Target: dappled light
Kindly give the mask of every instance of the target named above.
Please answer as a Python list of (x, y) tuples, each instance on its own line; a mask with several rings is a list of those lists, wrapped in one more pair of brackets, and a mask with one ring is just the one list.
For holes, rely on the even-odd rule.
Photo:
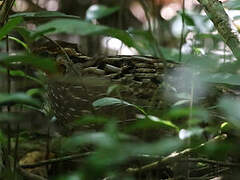
[(62, 180), (121, 179), (125, 180), (186, 179), (238, 179), (240, 163), (240, 73), (240, 27), (239, 23), (240, 7), (239, 0), (120, 0), (77, 0), (73, 1), (59, 0), (5, 0), (0, 2), (0, 179), (27, 180), (33, 179), (40, 180)]

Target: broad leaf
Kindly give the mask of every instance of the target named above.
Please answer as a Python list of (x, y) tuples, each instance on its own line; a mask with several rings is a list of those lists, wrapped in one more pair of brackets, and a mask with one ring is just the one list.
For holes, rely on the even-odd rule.
[(228, 0), (225, 4), (224, 2), (224, 6), (229, 9), (236, 10), (240, 10), (240, 1), (238, 0), (233, 0), (229, 1)]
[(9, 33), (19, 24), (24, 20), (20, 17), (16, 17), (16, 18), (11, 19), (1, 28), (0, 29), (0, 40)]
[(112, 7), (110, 8), (103, 5), (93, 4), (95, 5), (90, 6), (86, 12), (86, 20), (90, 20), (97, 19), (107, 16), (117, 11), (118, 9), (119, 11), (119, 7)]
[(27, 44), (19, 39), (15, 37), (11, 36), (9, 36), (9, 39), (15, 41), (24, 47), (27, 52), (30, 53), (30, 50)]
[[(179, 131), (179, 127), (170, 121), (164, 120), (161, 119), (155, 116), (149, 115), (145, 116), (139, 115), (138, 116), (139, 121), (137, 121), (135, 126), (138, 128), (148, 128), (147, 126), (149, 126), (149, 128), (154, 127), (156, 128), (156, 127), (160, 128), (160, 126), (165, 127), (172, 129), (176, 129), (174, 130)], [(159, 126), (159, 127), (157, 126), (158, 124)]]
[(185, 12), (184, 14), (184, 12), (180, 12), (181, 15), (184, 19), (186, 24), (190, 26), (195, 26), (194, 20), (190, 15)]
[(82, 35), (99, 35), (99, 34), (113, 37), (117, 38), (130, 47), (133, 47), (134, 43), (132, 38), (131, 37), (127, 32), (121, 30), (100, 25), (96, 25), (83, 21), (75, 19), (58, 19), (49, 22), (38, 27), (33, 35), (34, 37), (34, 34), (38, 34), (40, 32), (47, 32), (48, 30), (52, 30), (51, 31), (47, 33), (49, 34), (64, 33)]
[(20, 62), (27, 65), (31, 65), (32, 66), (40, 69), (47, 72), (56, 72), (56, 62), (54, 60), (47, 58), (38, 57), (33, 55), (19, 55), (11, 56), (1, 55), (0, 62), (0, 64), (5, 64), (10, 65), (12, 63)]
[(131, 106), (135, 108), (145, 115), (146, 117), (147, 115), (147, 113), (140, 107), (136, 105), (132, 104), (120, 99), (110, 97), (106, 97), (104, 98), (99, 99), (95, 101), (94, 101), (92, 105), (93, 105), (93, 107), (97, 108), (106, 106), (121, 105)]
[(46, 18), (80, 18), (77, 16), (67, 15), (63, 13), (55, 11), (43, 11), (39, 12), (30, 12), (18, 13), (10, 16), (10, 18), (21, 17), (25, 19), (29, 19)]
[(239, 112), (240, 107), (240, 103), (239, 99), (233, 98), (235, 99), (231, 98), (222, 98), (219, 104), (219, 107), (225, 112), (227, 116), (227, 120), (230, 122), (239, 129), (240, 127), (240, 110)]
[[(11, 76), (20, 77), (21, 77), (32, 80), (38, 83), (39, 84), (44, 85), (44, 84), (41, 80), (29, 75), (28, 75), (24, 72), (20, 70), (11, 70), (9, 71)], [(0, 65), (0, 72), (7, 74), (7, 68), (1, 67)]]
[(26, 94), (22, 93), (6, 94), (1, 93), (0, 96), (0, 106), (9, 105), (20, 104), (29, 105), (31, 106), (40, 108), (40, 104), (41, 105), (39, 101)]
[(117, 105), (124, 105), (131, 106), (133, 105), (125, 101), (115, 98), (109, 97), (104, 97), (106, 98), (102, 98), (97, 100), (93, 102), (93, 106), (97, 108), (100, 107), (108, 106)]
[(240, 75), (238, 75), (227, 73), (217, 73), (211, 74), (207, 73), (205, 74), (201, 74), (200, 76), (201, 80), (208, 82), (215, 83), (225, 84), (232, 85), (240, 85)]

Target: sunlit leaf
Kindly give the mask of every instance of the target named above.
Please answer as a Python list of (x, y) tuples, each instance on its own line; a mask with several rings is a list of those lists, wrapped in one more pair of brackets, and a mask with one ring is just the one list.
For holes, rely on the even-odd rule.
[(180, 100), (176, 102), (172, 105), (174, 106), (177, 106), (189, 104), (190, 102), (190, 100)]
[(86, 12), (86, 20), (90, 20), (97, 19), (107, 16), (117, 11), (118, 9), (119, 11), (119, 7), (110, 7), (112, 8), (103, 5), (95, 4), (91, 6), (90, 6)]
[(49, 32), (49, 34), (64, 33), (82, 35), (104, 35), (113, 37), (117, 38), (130, 47), (133, 47), (134, 45), (133, 39), (129, 35), (128, 33), (122, 30), (116, 29), (101, 25), (96, 25), (81, 20), (73, 19), (58, 19), (49, 22), (45, 24), (41, 25), (36, 29), (35, 34), (40, 32), (44, 32), (54, 28), (56, 30), (54, 31)]
[(97, 100), (92, 103), (93, 107), (98, 108), (102, 107), (107, 106), (122, 105), (131, 106), (135, 108), (145, 115), (147, 115), (147, 114), (144, 110), (144, 109), (136, 105), (132, 104), (120, 99), (109, 97), (104, 97), (106, 98), (102, 98)]
[(9, 36), (9, 39), (12, 40), (16, 41), (18, 43), (23, 46), (28, 53), (30, 53), (30, 50), (27, 44), (19, 39), (15, 37), (11, 36)]
[(177, 126), (170, 121), (164, 120), (161, 119), (155, 116), (150, 115), (146, 116), (152, 121), (156, 122), (164, 126), (171, 128), (173, 128), (177, 130), (179, 129), (178, 126)]
[(151, 115), (144, 116), (142, 115), (138, 115), (138, 120), (134, 126), (130, 128), (139, 128), (139, 129), (143, 128), (145, 129), (155, 127), (153, 128), (158, 128), (165, 127), (169, 128), (173, 129), (172, 128), (178, 131), (179, 130), (178, 126), (171, 122), (172, 121), (163, 120), (155, 116)]
[(106, 98), (102, 98), (97, 100), (93, 102), (93, 106), (97, 108), (100, 107), (115, 105), (124, 105), (131, 106), (133, 105), (125, 101), (115, 98), (109, 97), (104, 97)]

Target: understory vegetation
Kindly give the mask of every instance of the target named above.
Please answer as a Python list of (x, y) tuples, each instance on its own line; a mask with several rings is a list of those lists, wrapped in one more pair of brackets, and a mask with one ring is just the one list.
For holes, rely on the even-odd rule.
[[(222, 3), (216, 0), (196, 1), (192, 9), (183, 7), (184, 1), (175, 1), (181, 7), (171, 19), (165, 19), (159, 14), (171, 2), (148, 0), (127, 2), (123, 0), (118, 2), (113, 1), (79, 2), (56, 1), (60, 9), (51, 11), (40, 6), (38, 1), (28, 0), (24, 3), (36, 7), (19, 13), (17, 0), (0, 1), (0, 150), (0, 179), (29, 179), (43, 180), (50, 179), (59, 180), (124, 179), (128, 180), (139, 179), (238, 179), (240, 164), (240, 81), (239, 70), (240, 64), (239, 17), (240, 1), (232, 0)], [(46, 42), (50, 42), (59, 49), (59, 54), (62, 53), (71, 59), (67, 47), (61, 41), (80, 44), (83, 54), (76, 56), (81, 60), (87, 57), (99, 62), (101, 68), (101, 59), (117, 59), (124, 65), (119, 65), (126, 73), (131, 64), (124, 64), (123, 56), (127, 52), (129, 57), (143, 59), (152, 58), (163, 65), (162, 72), (151, 81), (158, 86), (152, 96), (144, 94), (152, 91), (151, 87), (140, 86), (132, 90), (129, 99), (123, 95), (129, 94), (129, 86), (110, 83), (104, 91), (104, 96), (91, 102), (91, 111), (75, 119), (71, 125), (82, 130), (67, 129), (67, 134), (61, 134), (55, 124), (59, 121), (48, 97), (48, 83), (53, 74), (68, 73), (68, 68), (60, 66), (58, 55), (46, 55), (35, 51)], [(89, 86), (98, 87), (105, 82), (98, 79), (88, 81)], [(122, 113), (134, 112), (134, 116), (128, 119), (121, 118)], [(233, 9), (239, 13), (231, 19), (226, 19)], [(107, 110), (114, 107), (116, 113), (93, 113)], [(132, 100), (132, 96), (139, 92), (145, 95)], [(140, 81), (143, 79), (134, 77), (133, 82)], [(140, 103), (144, 100), (150, 103)], [(76, 11), (73, 6), (79, 7)], [(141, 7), (141, 10), (133, 10)], [(69, 116), (63, 112), (63, 116)]]

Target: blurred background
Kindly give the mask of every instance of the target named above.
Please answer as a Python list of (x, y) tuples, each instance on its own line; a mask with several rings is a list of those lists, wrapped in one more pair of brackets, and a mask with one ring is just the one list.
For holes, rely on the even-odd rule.
[[(117, 1), (113, 0), (70, 0), (66, 1), (62, 0), (17, 0), (14, 5), (13, 9), (13, 13), (20, 12), (57, 11), (65, 13), (69, 15), (74, 15), (78, 16), (82, 19), (90, 19), (91, 22), (95, 24), (99, 24), (129, 31), (137, 34), (136, 41), (140, 39), (144, 41), (144, 37), (141, 37), (141, 33), (146, 32), (150, 32), (158, 46), (177, 48), (179, 45), (179, 40), (181, 36), (182, 24), (181, 12), (183, 4), (182, 0), (145, 0), (141, 1), (135, 0), (121, 0)], [(89, 36), (85, 36), (60, 34), (52, 36), (52, 38), (80, 44), (84, 52), (89, 55), (93, 56), (97, 54), (108, 54), (112, 55), (121, 54), (138, 54), (139, 52), (133, 48), (129, 48), (117, 39), (101, 35)], [(184, 5), (187, 12), (191, 14), (193, 19), (196, 19), (196, 23), (198, 24), (199, 31), (206, 33), (213, 28), (210, 22), (207, 27), (205, 24), (201, 24), (202, 19), (198, 15), (203, 13), (196, 0), (187, 0)], [(97, 19), (91, 18), (91, 14), (98, 10), (98, 5), (102, 5), (111, 8), (118, 8), (108, 16)], [(39, 22), (39, 20), (33, 20), (27, 23), (27, 27), (32, 30), (34, 29)], [(160, 52), (151, 52), (143, 49), (145, 55), (151, 55), (158, 56)], [(5, 43), (0, 43), (2, 47)], [(191, 32), (188, 36), (191, 37)], [(211, 41), (206, 43), (211, 44)]]

